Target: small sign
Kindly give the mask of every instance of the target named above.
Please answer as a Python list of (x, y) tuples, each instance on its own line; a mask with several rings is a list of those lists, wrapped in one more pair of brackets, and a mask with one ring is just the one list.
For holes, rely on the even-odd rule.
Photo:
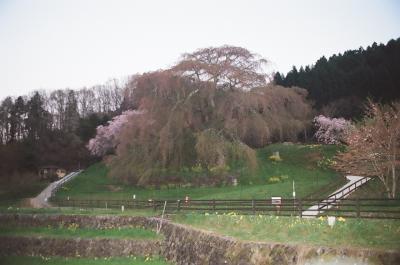
[(238, 184), (238, 182), (236, 178), (234, 178), (233, 181), (233, 186), (237, 186)]
[(336, 219), (336, 217), (334, 216), (329, 216), (327, 217), (328, 223), (328, 224), (331, 228), (335, 225)]
[(280, 205), (281, 203), (281, 197), (271, 197), (271, 204), (274, 205)]

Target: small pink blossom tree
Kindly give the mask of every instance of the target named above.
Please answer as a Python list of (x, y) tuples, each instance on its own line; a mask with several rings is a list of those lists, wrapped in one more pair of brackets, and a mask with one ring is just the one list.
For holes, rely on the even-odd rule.
[(88, 150), (94, 155), (99, 156), (103, 156), (111, 152), (116, 148), (119, 143), (119, 135), (124, 127), (132, 116), (142, 114), (142, 112), (133, 110), (129, 110), (124, 112), (120, 115), (116, 116), (110, 121), (105, 126), (101, 125), (96, 128), (96, 135), (94, 138), (90, 139), (87, 145)]
[(326, 144), (338, 144), (342, 143), (344, 139), (349, 132), (353, 127), (350, 121), (346, 120), (343, 118), (332, 118), (326, 117), (322, 115), (318, 115), (320, 116), (315, 117), (313, 121), (318, 131), (314, 135), (318, 142)]
[(347, 147), (345, 152), (339, 153), (335, 158), (336, 162), (333, 167), (337, 171), (371, 177), (378, 177), (384, 187), (388, 198), (395, 198), (399, 196), (397, 188), (399, 182), (400, 156), (400, 102), (384, 105), (377, 104), (370, 101), (365, 118), (349, 134), (346, 138)]

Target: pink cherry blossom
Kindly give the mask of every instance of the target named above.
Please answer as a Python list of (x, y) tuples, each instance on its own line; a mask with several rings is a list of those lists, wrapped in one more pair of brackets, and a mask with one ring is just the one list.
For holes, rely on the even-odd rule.
[(120, 115), (116, 116), (104, 126), (102, 125), (98, 126), (96, 130), (96, 136), (89, 141), (87, 147), (92, 154), (98, 156), (103, 156), (113, 151), (119, 143), (118, 137), (124, 127), (131, 116), (135, 115), (139, 115), (144, 112), (133, 110), (129, 110), (124, 112)]
[(342, 118), (332, 118), (326, 117), (322, 115), (318, 115), (320, 116), (315, 117), (313, 121), (317, 129), (318, 129), (314, 136), (317, 140), (319, 142), (326, 144), (339, 144), (343, 142), (344, 138), (353, 126), (351, 122)]

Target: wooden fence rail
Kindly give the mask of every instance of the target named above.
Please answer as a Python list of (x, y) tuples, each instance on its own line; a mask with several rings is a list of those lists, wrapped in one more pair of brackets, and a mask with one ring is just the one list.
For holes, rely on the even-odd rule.
[[(309, 207), (315, 205), (316, 199), (282, 199), (279, 204), (271, 200), (172, 200), (116, 200), (112, 199), (108, 200), (94, 200), (72, 199), (67, 200), (53, 199), (52, 202), (59, 206), (85, 208), (120, 208), (124, 205), (124, 209), (152, 209), (155, 211), (160, 210), (163, 206), (165, 201), (167, 202), (166, 209), (166, 213), (189, 212), (211, 212), (226, 213), (233, 212), (243, 214), (280, 215), (285, 216), (302, 216), (305, 210), (309, 211)], [(324, 208), (325, 202), (321, 204), (321, 206), (314, 210), (318, 212), (318, 216), (340, 216), (344, 217), (400, 219), (400, 200), (396, 199), (343, 199), (336, 201), (334, 207), (328, 209)]]

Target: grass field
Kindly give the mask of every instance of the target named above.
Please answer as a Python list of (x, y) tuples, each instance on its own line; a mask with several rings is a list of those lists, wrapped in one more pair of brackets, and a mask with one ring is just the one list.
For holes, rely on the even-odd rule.
[(59, 226), (55, 227), (47, 226), (49, 227), (27, 227), (5, 226), (0, 226), (0, 236), (42, 236), (60, 238), (73, 238), (77, 237), (84, 238), (107, 238), (130, 239), (144, 239), (149, 240), (156, 239), (160, 239), (161, 237), (151, 230), (147, 230), (142, 228), (130, 227), (118, 228), (96, 229), (84, 228), (80, 228), (76, 224), (64, 225), (60, 224)]
[(400, 220), (386, 220), (344, 219), (338, 219), (334, 227), (332, 228), (328, 226), (326, 218), (316, 219), (305, 219), (293, 217), (255, 216), (244, 216), (233, 214), (226, 215), (204, 214), (197, 214), (177, 215), (172, 218), (176, 222), (187, 224), (199, 228), (212, 231), (244, 240), (314, 245), (320, 246), (363, 247), (385, 249), (400, 249)]
[(165, 265), (172, 264), (165, 261), (164, 259), (156, 257), (122, 257), (100, 258), (76, 258), (54, 257), (39, 257), (17, 256), (11, 256), (1, 257), (0, 255), (0, 264), (27, 265), (25, 264), (36, 265), (44, 265), (42, 264), (51, 265), (114, 265), (138, 265), (142, 264), (151, 265)]
[[(117, 180), (107, 177), (107, 169), (102, 163), (94, 164), (56, 193), (56, 199), (64, 199), (68, 197), (75, 199), (130, 199), (135, 194), (137, 200), (158, 199), (175, 199), (182, 198), (187, 195), (194, 199), (261, 199), (273, 196), (279, 196), (290, 199), (292, 195), (292, 182), (295, 181), (296, 193), (297, 197), (303, 197), (338, 179), (338, 174), (325, 166), (326, 161), (336, 153), (339, 147), (335, 146), (311, 145), (274, 144), (257, 151), (259, 163), (257, 171), (251, 174), (242, 172), (238, 186), (185, 188), (155, 189), (145, 189), (123, 184)], [(280, 151), (280, 156), (283, 160), (279, 162), (270, 161), (269, 157), (276, 151)], [(270, 179), (274, 177), (282, 180), (275, 183), (270, 183)], [(250, 184), (241, 185), (241, 182)]]

